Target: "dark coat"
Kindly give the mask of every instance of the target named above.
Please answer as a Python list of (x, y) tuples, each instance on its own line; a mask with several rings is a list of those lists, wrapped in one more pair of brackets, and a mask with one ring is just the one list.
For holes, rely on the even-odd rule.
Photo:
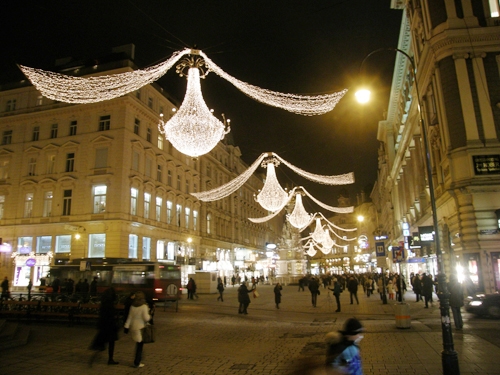
[(275, 301), (276, 305), (277, 304), (281, 303), (281, 294), (282, 286), (280, 285), (276, 285), (274, 289)]
[(253, 288), (249, 290), (245, 284), (243, 284), (239, 287), (238, 292), (238, 301), (241, 303), (245, 304), (249, 304), (251, 301), (249, 295), (249, 293), (253, 292)]
[(98, 332), (91, 345), (91, 349), (96, 350), (105, 350), (105, 344), (109, 342), (118, 340), (118, 322), (115, 307), (115, 302), (116, 294), (113, 288), (109, 288), (104, 293), (101, 300), (98, 325)]
[(450, 307), (462, 307), (464, 304), (464, 297), (462, 284), (461, 284), (457, 281), (450, 281), (448, 284), (448, 289), (450, 293), (449, 303)]
[(432, 296), (433, 288), (434, 285), (433, 282), (432, 278), (427, 275), (424, 275), (422, 278), (422, 295), (425, 296), (429, 297)]
[(311, 281), (309, 283), (308, 287), (312, 295), (313, 294), (318, 294), (319, 288), (319, 284), (317, 280), (315, 279), (311, 279)]
[(347, 286), (349, 292), (352, 293), (357, 293), (358, 289), (358, 281), (354, 278), (350, 278), (352, 279), (349, 279)]

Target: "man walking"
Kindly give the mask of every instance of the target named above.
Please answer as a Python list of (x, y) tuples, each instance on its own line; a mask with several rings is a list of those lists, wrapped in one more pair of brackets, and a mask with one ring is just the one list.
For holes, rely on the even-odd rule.
[(312, 277), (310, 281), (308, 287), (311, 293), (313, 307), (316, 307), (317, 301), (317, 297), (320, 292), (319, 291), (319, 284), (316, 278)]
[(428, 308), (428, 302), (430, 301), (432, 302), (433, 285), (433, 281), (432, 278), (425, 273), (423, 273), (422, 278), (422, 294), (424, 298), (425, 304), (425, 308)]
[(450, 293), (449, 304), (452, 311), (455, 326), (457, 330), (462, 330), (463, 326), (463, 322), (461, 312), (461, 308), (464, 304), (464, 297), (462, 284), (458, 282), (457, 275), (450, 275), (450, 281), (448, 284), (448, 288)]
[(349, 279), (347, 287), (349, 292), (350, 292), (350, 304), (353, 304), (353, 295), (355, 299), (358, 305), (359, 305), (359, 301), (357, 296), (358, 286), (358, 282), (356, 278), (352, 275), (351, 275)]

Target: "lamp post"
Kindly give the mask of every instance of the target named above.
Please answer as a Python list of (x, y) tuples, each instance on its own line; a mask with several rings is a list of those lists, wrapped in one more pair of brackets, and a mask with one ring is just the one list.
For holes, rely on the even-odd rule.
[[(403, 54), (410, 62), (413, 75), (416, 92), (417, 106), (419, 117), (420, 127), (422, 132), (424, 149), (426, 156), (426, 169), (429, 187), (429, 191), (432, 213), (432, 217), (438, 267), (439, 272), (438, 277), (438, 296), (440, 303), (440, 309), (441, 323), (443, 342), (442, 361), (443, 375), (455, 375), (460, 374), (458, 360), (458, 355), (454, 348), (449, 309), (449, 300), (450, 294), (447, 287), (442, 253), (438, 229), (438, 224), (436, 202), (432, 172), (429, 141), (426, 127), (423, 116), (423, 104), (421, 101), (416, 75), (416, 68), (414, 60), (405, 52), (400, 49), (388, 47), (378, 49), (371, 52), (363, 59), (360, 67), (360, 71), (367, 59), (374, 54), (379, 52), (388, 50)], [(367, 94), (367, 89), (362, 92), (356, 93), (359, 102), (365, 102), (369, 100), (369, 93)]]

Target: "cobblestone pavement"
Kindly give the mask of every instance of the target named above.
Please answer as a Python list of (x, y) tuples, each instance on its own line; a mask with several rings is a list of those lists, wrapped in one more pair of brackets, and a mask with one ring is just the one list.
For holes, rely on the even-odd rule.
[[(87, 349), (96, 331), (93, 324), (79, 324), (72, 326), (62, 323), (31, 323), (31, 336), (28, 345), (7, 350), (0, 355), (0, 375), (24, 374), (42, 375), (49, 374), (136, 374), (246, 374), (325, 374), (321, 365), (324, 360), (324, 338), (326, 333), (341, 328), (346, 319), (355, 316), (362, 321), (367, 330), (361, 345), (364, 374), (441, 374), (442, 337), (438, 303), (426, 310), (422, 302), (414, 302), (414, 294), (409, 292), (405, 295), (411, 314), (411, 327), (407, 329), (396, 329), (394, 300), (383, 306), (377, 293), (369, 298), (359, 292), (359, 304), (350, 305), (348, 292), (341, 295), (342, 313), (335, 313), (336, 306), (332, 294), (322, 288), (316, 309), (312, 307), (309, 292), (298, 292), (296, 286), (284, 286), (281, 309), (275, 309), (272, 286), (258, 286), (260, 297), (252, 300), (248, 315), (237, 314), (236, 287), (226, 287), (224, 302), (218, 302), (216, 294), (206, 294), (193, 301), (184, 299), (179, 302), (179, 312), (171, 305), (157, 308), (155, 319), (157, 341), (144, 347), (144, 367), (138, 370), (132, 367), (134, 344), (129, 336), (122, 334), (116, 344), (115, 359), (121, 363), (116, 366), (107, 366), (107, 352), (102, 352), (91, 368), (88, 363), (92, 353)], [(491, 337), (500, 337), (498, 321), (486, 319), (479, 320), (464, 313), (464, 331), (453, 332), (454, 345), (458, 355), (461, 374), (500, 374), (500, 351), (499, 342), (477, 334), (479, 330), (488, 332)]]

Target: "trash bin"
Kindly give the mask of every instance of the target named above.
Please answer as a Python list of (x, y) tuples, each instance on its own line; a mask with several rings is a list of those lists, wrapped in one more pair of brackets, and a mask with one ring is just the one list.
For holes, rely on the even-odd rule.
[(410, 309), (409, 304), (405, 303), (398, 303), (394, 305), (395, 307), (395, 313), (396, 327), (400, 329), (404, 329), (411, 328), (411, 322)]

